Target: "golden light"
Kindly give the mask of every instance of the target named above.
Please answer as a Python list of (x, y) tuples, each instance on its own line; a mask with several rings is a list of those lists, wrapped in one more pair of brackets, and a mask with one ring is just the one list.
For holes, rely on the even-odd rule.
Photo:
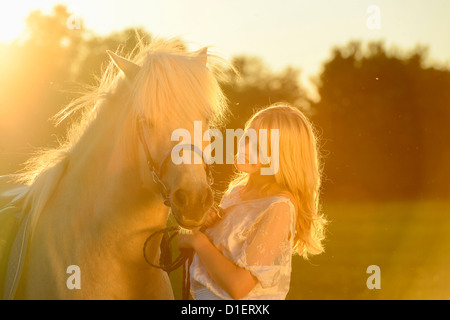
[(31, 5), (31, 1), (23, 1), (19, 2), (11, 2), (8, 6), (4, 5), (0, 12), (0, 42), (9, 42), (15, 39), (20, 36), (23, 31), (25, 27), (25, 19), (29, 13), (32, 9)]

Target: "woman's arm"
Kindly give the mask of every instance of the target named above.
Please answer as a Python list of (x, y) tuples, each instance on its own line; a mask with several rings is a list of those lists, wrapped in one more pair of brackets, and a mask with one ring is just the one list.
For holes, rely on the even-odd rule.
[(206, 236), (206, 235), (199, 231), (194, 231), (193, 234), (187, 235), (183, 234), (178, 235), (178, 248), (193, 248), (197, 253), (200, 260), (207, 270), (212, 279), (234, 299), (240, 299), (247, 295), (254, 287), (258, 281), (256, 277), (252, 275), (250, 271), (239, 267), (230, 260), (225, 257), (210, 241)]
[[(226, 258), (210, 241), (201, 231), (194, 231), (189, 235), (178, 235), (178, 246), (181, 248), (193, 248), (197, 253), (201, 261), (214, 281), (234, 299), (240, 299), (247, 295), (259, 281), (264, 288), (264, 281), (273, 282), (271, 272), (281, 266), (277, 259), (284, 254), (290, 254), (289, 247), (289, 243), (290, 237), (295, 236), (290, 232), (291, 224), (291, 209), (288, 203), (284, 202), (278, 202), (270, 205), (266, 210), (261, 220), (254, 226), (252, 231), (248, 236), (242, 249), (245, 251), (240, 254), (245, 258), (237, 265), (232, 261)], [(260, 266), (273, 267), (271, 268), (264, 268), (261, 270)], [(248, 265), (248, 269), (243, 267)]]

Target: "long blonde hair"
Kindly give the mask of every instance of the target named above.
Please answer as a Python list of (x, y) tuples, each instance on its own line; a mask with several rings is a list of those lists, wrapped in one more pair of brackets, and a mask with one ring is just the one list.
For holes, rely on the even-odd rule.
[[(245, 130), (251, 127), (256, 130), (263, 129), (268, 130), (268, 138), (270, 142), (270, 129), (279, 129), (279, 169), (274, 175), (276, 184), (291, 194), (297, 207), (296, 230), (296, 235), (294, 239), (295, 251), (307, 260), (309, 254), (321, 254), (324, 250), (322, 242), (324, 238), (324, 228), (327, 222), (321, 211), (319, 197), (321, 184), (322, 166), (316, 131), (309, 119), (299, 110), (286, 103), (279, 102), (264, 108), (254, 114), (246, 123)], [(250, 175), (244, 172), (238, 172), (233, 178), (226, 191), (225, 195), (238, 185), (246, 185)], [(266, 192), (270, 186), (265, 186), (261, 191), (264, 196)]]

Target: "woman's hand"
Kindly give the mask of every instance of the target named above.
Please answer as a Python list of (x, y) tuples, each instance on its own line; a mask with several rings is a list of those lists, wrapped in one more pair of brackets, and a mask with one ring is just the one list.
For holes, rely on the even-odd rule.
[[(198, 246), (205, 242), (209, 240), (203, 232), (197, 230), (193, 230), (192, 234), (178, 234), (178, 249), (191, 248), (197, 251)], [(211, 208), (205, 221), (201, 228), (208, 228), (212, 226), (222, 219), (222, 216), (217, 212), (224, 212), (220, 209)]]
[(195, 250), (206, 240), (208, 240), (205, 234), (197, 230), (192, 230), (194, 231), (190, 234), (178, 234), (178, 242), (177, 244), (179, 249), (191, 248)]

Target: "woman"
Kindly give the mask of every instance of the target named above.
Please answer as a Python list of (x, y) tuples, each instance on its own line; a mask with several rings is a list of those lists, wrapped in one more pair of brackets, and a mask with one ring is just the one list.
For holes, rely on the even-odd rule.
[[(207, 228), (203, 233), (197, 230), (190, 234), (178, 235), (178, 248), (192, 248), (196, 251), (190, 268), (191, 280), (191, 294), (196, 299), (284, 299), (289, 291), (292, 255), (296, 252), (306, 258), (311, 254), (323, 253), (322, 241), (326, 219), (320, 214), (319, 199), (321, 171), (316, 139), (312, 125), (302, 112), (284, 103), (278, 103), (261, 110), (252, 116), (246, 125), (245, 130), (266, 130), (269, 142), (271, 129), (278, 129), (278, 157), (279, 165), (274, 175), (261, 174), (261, 169), (270, 166), (260, 149), (262, 140), (255, 147), (251, 141), (245, 142), (245, 148), (239, 148), (235, 165), (240, 172), (230, 184), (220, 204), (222, 217), (214, 212), (206, 224)], [(258, 151), (256, 161), (250, 161), (254, 150)]]

